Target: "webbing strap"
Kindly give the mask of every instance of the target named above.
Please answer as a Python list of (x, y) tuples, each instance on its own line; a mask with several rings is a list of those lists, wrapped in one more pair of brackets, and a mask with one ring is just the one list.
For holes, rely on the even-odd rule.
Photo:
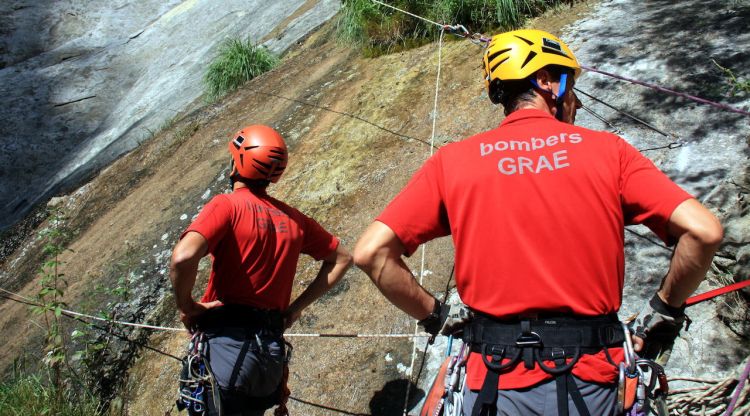
[[(498, 394), (499, 372), (498, 372), (491, 368), (487, 368), (487, 373), (480, 391), (472, 409), (472, 416), (480, 416), (483, 410), (487, 410), (489, 414), (493, 414), (495, 410)], [(499, 364), (502, 360), (502, 356), (493, 355), (492, 362)]]
[[(580, 391), (574, 380), (573, 376), (569, 373), (565, 373), (564, 377), (565, 377), (569, 393), (578, 412), (580, 416), (590, 416), (590, 414)], [(567, 402), (565, 407), (567, 413)]]
[(228, 384), (227, 389), (234, 389), (240, 371), (245, 358), (250, 347), (251, 339), (246, 339), (243, 344), (233, 368)]
[(568, 375), (567, 373), (562, 375), (555, 378), (556, 385), (558, 416), (568, 416), (568, 403), (567, 399), (568, 393), (568, 387), (567, 383)]

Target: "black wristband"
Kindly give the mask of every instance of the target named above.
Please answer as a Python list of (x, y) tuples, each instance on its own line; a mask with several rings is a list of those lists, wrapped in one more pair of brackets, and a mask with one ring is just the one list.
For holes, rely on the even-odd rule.
[(440, 314), (441, 310), (441, 303), (434, 297), (434, 306), (432, 312), (426, 317), (418, 322), (418, 325), (422, 326), (425, 330), (425, 332), (429, 333), (433, 336), (437, 334), (440, 329), (441, 323), (441, 318)]
[(649, 302), (650, 306), (657, 312), (662, 314), (668, 316), (675, 318), (679, 318), (684, 316), (685, 304), (679, 307), (675, 307), (671, 306), (662, 300), (656, 292)]

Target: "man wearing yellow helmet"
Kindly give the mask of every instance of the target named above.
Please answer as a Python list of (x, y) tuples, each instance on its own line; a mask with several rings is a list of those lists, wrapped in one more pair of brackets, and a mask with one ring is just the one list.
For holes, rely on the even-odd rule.
[(419, 321), (427, 332), (448, 334), (455, 330), (454, 313), (418, 284), (401, 256), (412, 254), (420, 244), (437, 237), (451, 235), (455, 246), (455, 277), (458, 294), (474, 316), (462, 329), (464, 341), (471, 345), (463, 407), (464, 415), (612, 415), (616, 406), (615, 382), (622, 357), (623, 328), (616, 315), (621, 303), (624, 280), (624, 224), (645, 224), (667, 244), (676, 244), (671, 264), (662, 284), (633, 327), (646, 343), (643, 351), (656, 351), (675, 339), (684, 321), (684, 302), (703, 279), (723, 235), (720, 223), (705, 207), (669, 179), (631, 145), (618, 136), (572, 125), (580, 104), (572, 88), (581, 68), (571, 50), (558, 38), (540, 30), (518, 30), (494, 36), (484, 55), (484, 77), (490, 100), (503, 106), (507, 116), (497, 128), (440, 148), (367, 229), (355, 247), (354, 259), (390, 301)]

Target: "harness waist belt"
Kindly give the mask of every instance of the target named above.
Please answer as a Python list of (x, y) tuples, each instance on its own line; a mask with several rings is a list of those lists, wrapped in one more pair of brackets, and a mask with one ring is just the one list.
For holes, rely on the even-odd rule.
[(551, 317), (547, 318), (509, 321), (504, 321), (481, 315), (476, 316), (464, 329), (463, 340), (475, 346), (483, 344), (523, 348), (527, 347), (546, 348), (580, 347), (586, 350), (591, 348), (593, 353), (604, 347), (616, 346), (624, 342), (624, 335), (621, 324), (615, 314), (592, 317)]
[(257, 329), (267, 329), (277, 332), (283, 332), (283, 317), (281, 312), (277, 310), (270, 310), (257, 308), (245, 305), (232, 304), (228, 304), (209, 310), (199, 318), (198, 327), (203, 330), (211, 328), (230, 327)]

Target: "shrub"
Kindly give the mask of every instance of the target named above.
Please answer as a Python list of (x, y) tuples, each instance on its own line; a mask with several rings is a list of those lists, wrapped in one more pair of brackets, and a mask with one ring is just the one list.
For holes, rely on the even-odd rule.
[[(435, 25), (375, 3), (370, 0), (344, 0), (342, 11), (337, 26), (338, 37), (341, 41), (362, 47), (365, 55), (372, 56), (417, 46), (434, 40), (439, 33)], [(541, 13), (545, 10), (564, 2), (561, 0), (439, 0), (435, 1), (417, 0), (384, 0), (384, 2), (398, 8), (438, 23), (453, 24), (462, 24), (473, 32), (489, 32), (514, 29), (522, 26), (527, 18)]]
[(248, 81), (270, 70), (278, 64), (278, 58), (264, 47), (255, 45), (249, 40), (229, 39), (221, 46), (218, 56), (209, 66), (204, 79), (207, 89), (206, 93), (210, 101), (216, 100), (227, 93), (236, 89)]

